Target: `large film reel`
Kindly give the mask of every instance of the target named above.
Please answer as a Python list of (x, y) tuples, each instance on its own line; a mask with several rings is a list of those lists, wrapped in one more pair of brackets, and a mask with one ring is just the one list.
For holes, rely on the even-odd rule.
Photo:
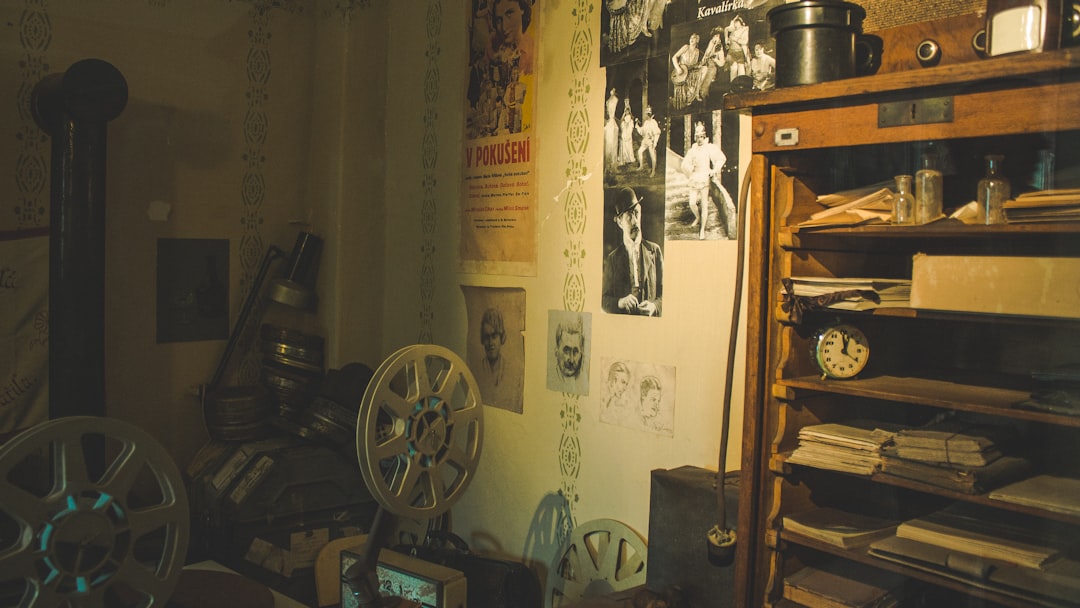
[(597, 519), (575, 527), (569, 538), (565, 541), (548, 579), (545, 606), (555, 608), (583, 598), (599, 597), (613, 592), (622, 591), (646, 584), (647, 547), (644, 539), (625, 524), (612, 519)]
[(26, 430), (0, 446), (0, 591), (21, 595), (17, 605), (21, 608), (65, 606), (71, 608), (162, 607), (172, 594), (181, 573), (189, 538), (189, 515), (187, 498), (180, 472), (165, 449), (142, 430), (113, 418), (74, 416), (48, 421)]
[(460, 498), (474, 476), (482, 445), (482, 401), (476, 380), (463, 361), (453, 352), (441, 346), (421, 344), (405, 347), (388, 357), (373, 374), (360, 405), (357, 427), (357, 450), (360, 467), (366, 485), (378, 502), (391, 513), (400, 517), (428, 519), (441, 515)]

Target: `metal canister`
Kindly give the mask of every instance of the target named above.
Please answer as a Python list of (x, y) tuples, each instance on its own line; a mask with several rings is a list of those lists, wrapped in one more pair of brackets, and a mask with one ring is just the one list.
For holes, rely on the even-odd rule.
[(767, 15), (776, 44), (776, 84), (779, 87), (817, 83), (856, 76), (856, 40), (862, 33), (862, 22), (866, 15), (865, 9), (853, 3), (836, 0), (801, 0), (772, 8)]

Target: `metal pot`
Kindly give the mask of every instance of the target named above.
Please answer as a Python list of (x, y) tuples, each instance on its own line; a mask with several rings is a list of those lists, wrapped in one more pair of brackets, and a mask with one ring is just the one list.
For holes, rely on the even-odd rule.
[(776, 41), (776, 85), (780, 87), (816, 83), (853, 77), (857, 74), (856, 49), (857, 39), (861, 38), (865, 9), (858, 5), (837, 0), (802, 0), (773, 8), (767, 14), (770, 24), (770, 30)]

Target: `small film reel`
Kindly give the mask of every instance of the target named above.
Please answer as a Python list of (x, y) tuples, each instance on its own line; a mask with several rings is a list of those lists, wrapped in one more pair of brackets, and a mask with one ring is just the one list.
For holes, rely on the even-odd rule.
[(563, 545), (549, 575), (546, 593), (546, 605), (555, 608), (585, 598), (594, 598), (644, 585), (646, 580), (647, 544), (638, 533), (619, 521), (608, 519), (597, 519), (575, 527)]
[(422, 344), (405, 347), (388, 357), (375, 372), (361, 401), (357, 424), (357, 456), (365, 483), (380, 505), (397, 516), (418, 519), (429, 519), (441, 515), (460, 498), (474, 476), (482, 448), (483, 405), (475, 378), (462, 360), (453, 352), (441, 346)]

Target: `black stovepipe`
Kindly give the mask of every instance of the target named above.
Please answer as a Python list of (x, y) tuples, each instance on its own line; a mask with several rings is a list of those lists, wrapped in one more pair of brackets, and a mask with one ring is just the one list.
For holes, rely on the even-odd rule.
[(124, 77), (113, 65), (98, 59), (86, 59), (73, 63), (65, 73), (48, 75), (37, 84), (32, 92), (31, 109), (37, 125), (51, 137), (49, 335), (49, 417), (54, 418), (72, 415), (105, 415), (104, 334), (106, 123), (120, 115), (127, 103), (128, 89)]

